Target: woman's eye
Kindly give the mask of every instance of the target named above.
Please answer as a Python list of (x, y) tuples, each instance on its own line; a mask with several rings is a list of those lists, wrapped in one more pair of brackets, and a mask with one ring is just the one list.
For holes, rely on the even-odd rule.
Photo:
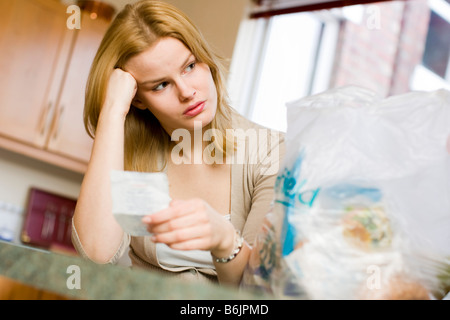
[(168, 82), (163, 82), (161, 83), (157, 86), (152, 89), (154, 91), (160, 91), (164, 89), (166, 86), (167, 88)]
[(185, 72), (189, 72), (193, 70), (195, 67), (196, 63), (194, 62), (193, 62), (187, 66), (185, 70)]

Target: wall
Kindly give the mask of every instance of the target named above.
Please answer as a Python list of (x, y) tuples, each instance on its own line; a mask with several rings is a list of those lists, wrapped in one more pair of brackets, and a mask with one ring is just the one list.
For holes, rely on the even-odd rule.
[(359, 85), (371, 89), (383, 97), (403, 93), (409, 91), (409, 82), (415, 67), (421, 61), (428, 27), (429, 11), (426, 0), (418, 0), (414, 1), (400, 1), (379, 3), (365, 6), (364, 16), (359, 24), (348, 21), (344, 22), (340, 32), (340, 38), (332, 85), (332, 87), (336, 87), (351, 84)]
[(78, 197), (80, 187), (82, 179), (82, 175), (58, 168), (36, 160), (4, 150), (0, 149), (0, 201), (6, 202), (17, 206), (24, 207), (27, 200), (29, 187), (36, 187), (66, 196), (74, 198)]
[[(236, 40), (238, 31), (241, 21), (251, 0), (234, 0), (230, 1), (216, 0), (163, 0), (182, 10), (193, 21), (203, 34), (207, 40), (223, 58), (230, 60), (232, 56), (234, 47)], [(111, 4), (119, 11), (127, 4), (137, 2), (137, 0), (102, 0)], [(73, 0), (62, 0), (66, 2)]]
[(244, 16), (249, 0), (234, 0), (230, 1), (216, 0), (166, 0), (166, 2), (173, 4), (186, 13), (193, 21), (201, 31), (207, 40), (220, 55), (227, 60), (231, 60), (240, 24)]

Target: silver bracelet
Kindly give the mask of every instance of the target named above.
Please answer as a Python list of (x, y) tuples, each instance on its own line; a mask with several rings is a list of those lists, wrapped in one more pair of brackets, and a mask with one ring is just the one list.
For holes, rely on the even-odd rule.
[(212, 255), (216, 263), (227, 263), (234, 259), (238, 254), (240, 252), (244, 242), (244, 238), (241, 236), (240, 231), (236, 230), (236, 234), (234, 242), (235, 242), (235, 246), (234, 249), (229, 257), (223, 258), (218, 258), (213, 255)]

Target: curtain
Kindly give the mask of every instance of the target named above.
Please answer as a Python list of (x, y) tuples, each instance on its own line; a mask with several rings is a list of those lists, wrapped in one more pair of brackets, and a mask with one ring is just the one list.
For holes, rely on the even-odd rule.
[(393, 1), (391, 0), (252, 0), (253, 6), (250, 15), (251, 18), (266, 18), (277, 15), (298, 12), (319, 10), (360, 4), (364, 4), (376, 2)]

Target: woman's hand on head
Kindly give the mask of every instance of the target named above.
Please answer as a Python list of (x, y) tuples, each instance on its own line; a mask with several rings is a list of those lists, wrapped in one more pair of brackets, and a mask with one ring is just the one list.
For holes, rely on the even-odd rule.
[(190, 200), (173, 200), (168, 208), (143, 218), (143, 222), (148, 225), (148, 231), (154, 234), (152, 241), (157, 242), (164, 243), (173, 249), (182, 250), (205, 250), (210, 251), (215, 257), (225, 257), (229, 256), (234, 247), (235, 230), (233, 225), (204, 201), (200, 199), (194, 199)]
[(107, 92), (105, 100), (102, 111), (107, 110), (124, 117), (128, 114), (130, 107), (135, 96), (137, 91), (137, 83), (133, 76), (129, 73), (122, 70), (123, 69), (116, 68), (112, 73), (109, 80)]

